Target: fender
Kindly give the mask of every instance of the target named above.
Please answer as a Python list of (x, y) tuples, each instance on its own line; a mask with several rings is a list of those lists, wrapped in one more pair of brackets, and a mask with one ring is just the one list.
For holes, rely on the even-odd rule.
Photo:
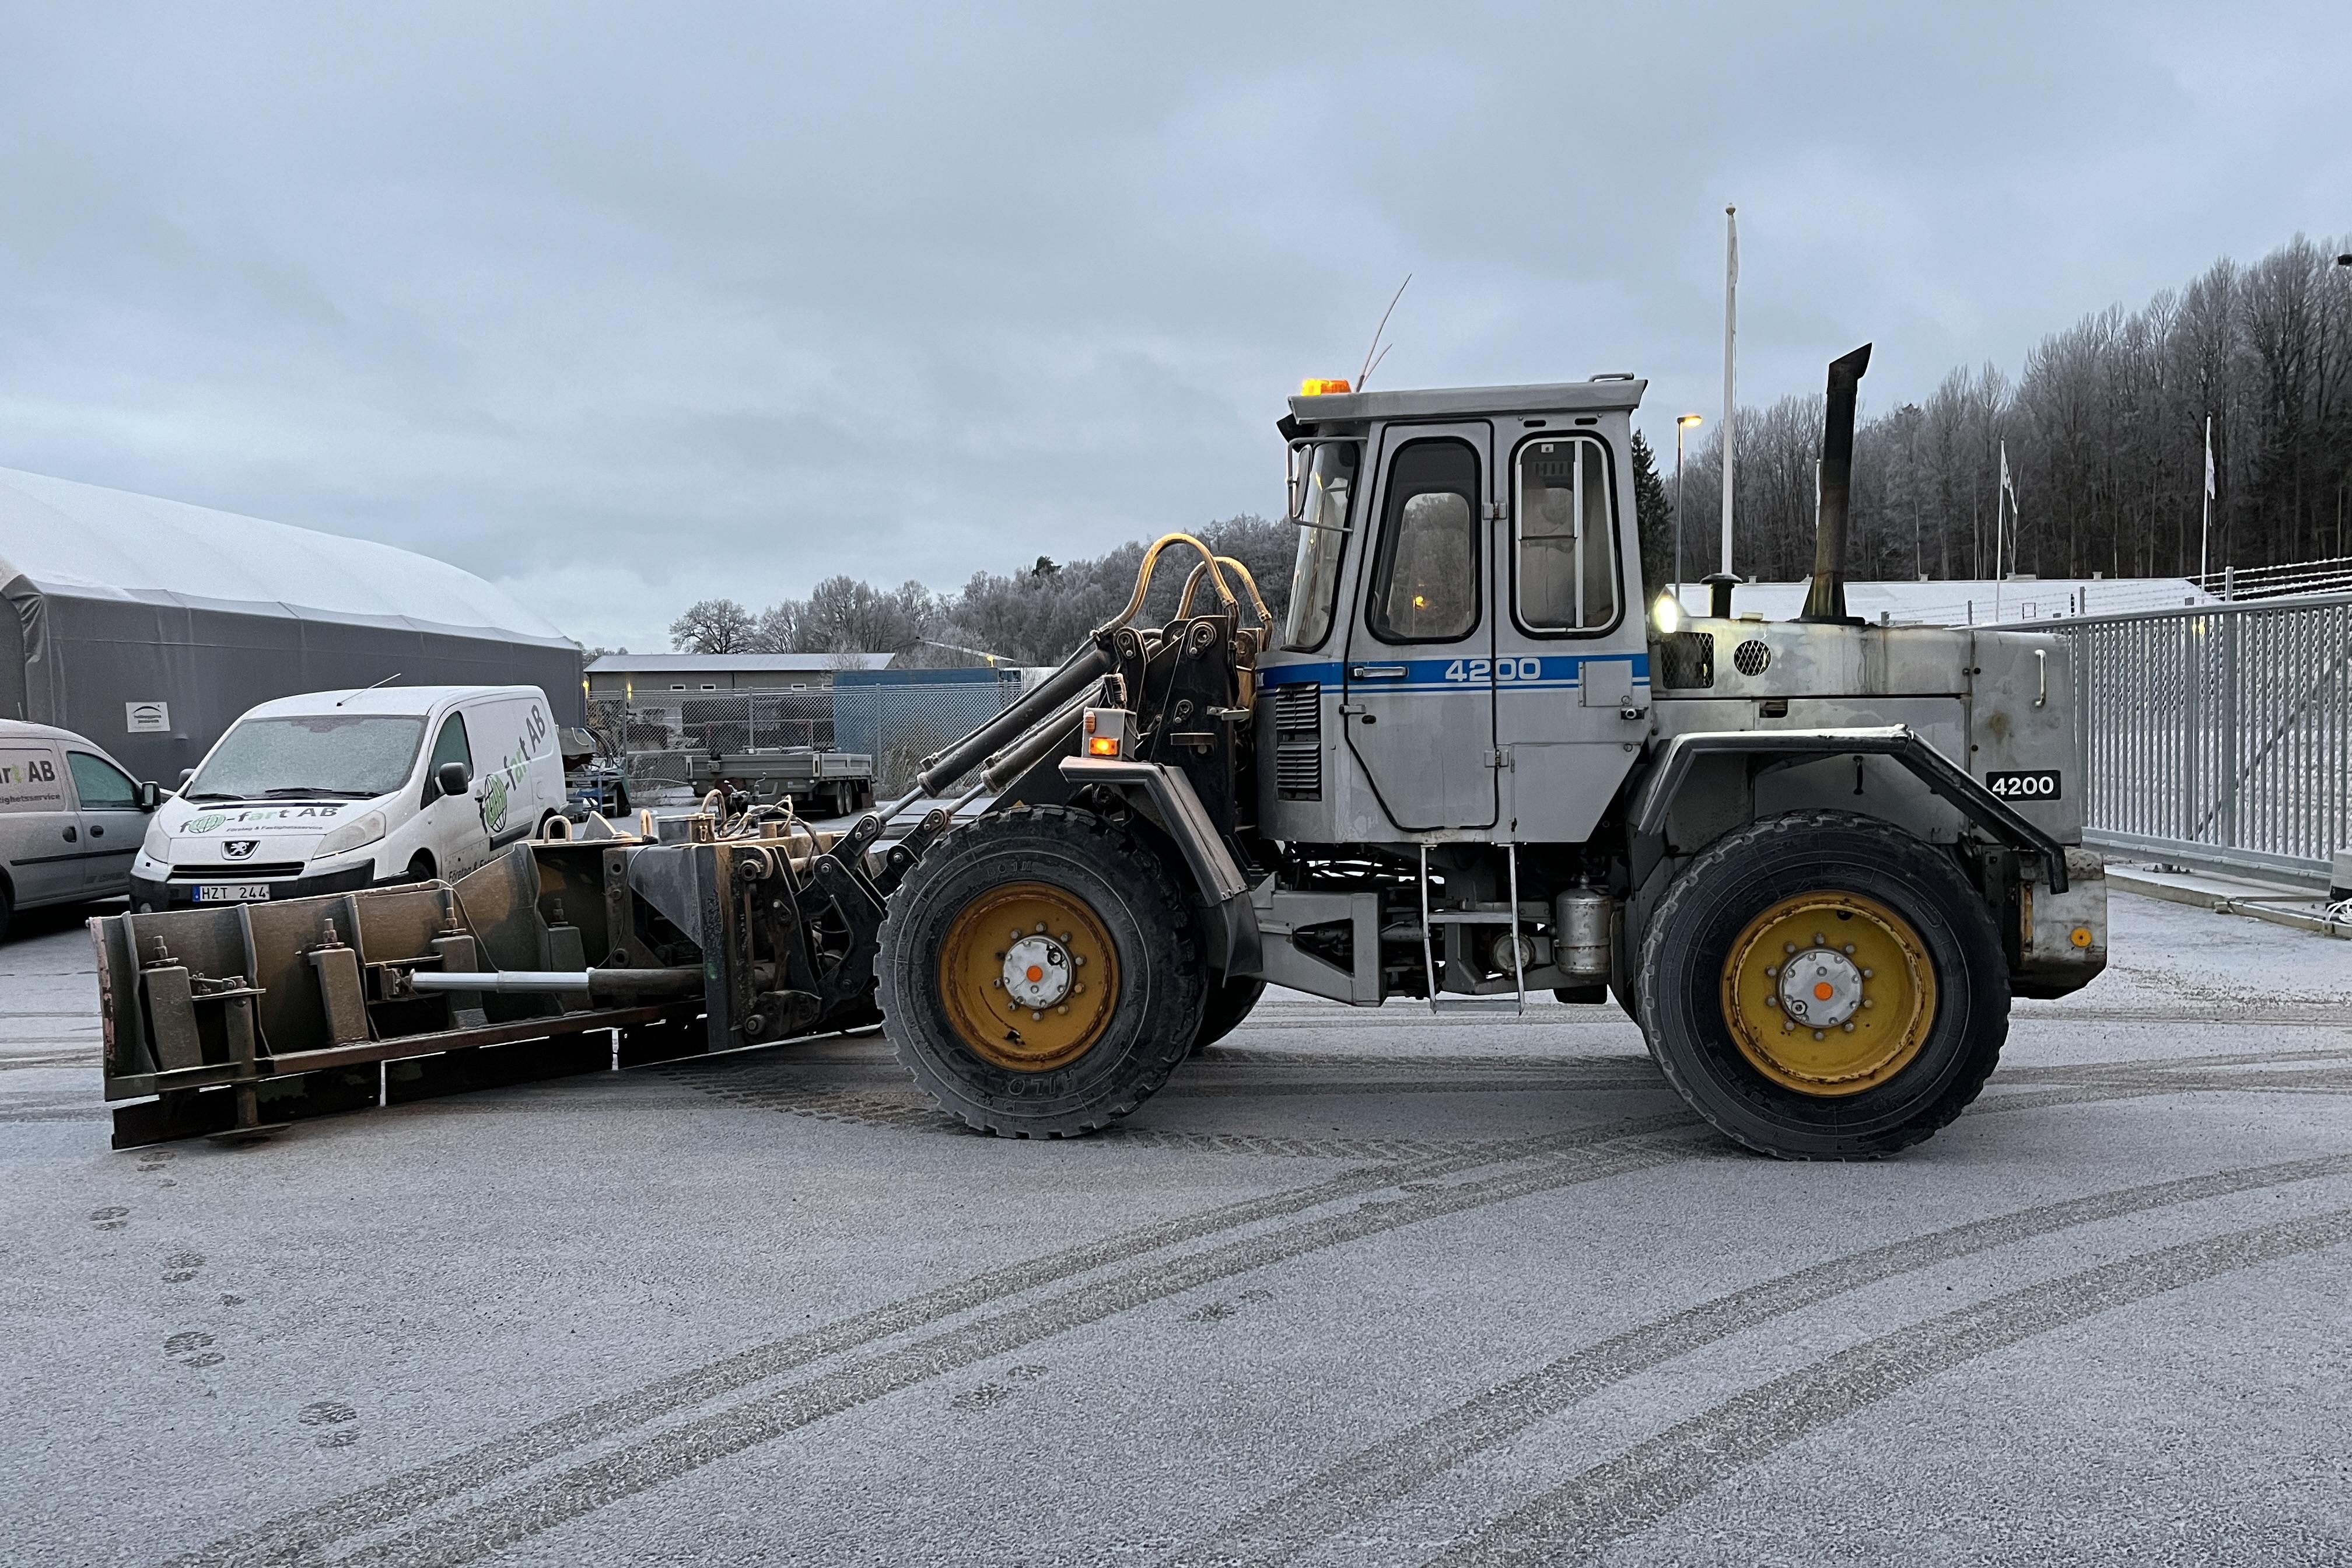
[(1994, 840), (2042, 861), (2050, 892), (2063, 895), (2069, 885), (2064, 847), (2003, 802), (1904, 724), (1881, 727), (1773, 731), (1696, 731), (1678, 734), (1667, 741), (1638, 800), (1632, 824), (1637, 863), (1646, 858), (1654, 865), (1670, 807), (1695, 759), (1700, 755), (1743, 754), (1781, 759), (1862, 753), (1890, 756)]
[(1228, 978), (1254, 977), (1262, 972), (1262, 941), (1247, 886), (1232, 855), (1187, 777), (1173, 766), (1131, 760), (1073, 756), (1061, 760), (1058, 772), (1071, 786), (1098, 785), (1116, 790), (1176, 842), (1205, 915), (1210, 959)]

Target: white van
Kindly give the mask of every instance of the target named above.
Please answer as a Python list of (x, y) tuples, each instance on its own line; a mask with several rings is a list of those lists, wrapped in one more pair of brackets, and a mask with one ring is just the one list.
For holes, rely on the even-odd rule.
[(131, 874), (131, 900), (137, 910), (292, 898), (434, 878), (455, 879), (482, 865), (503, 847), (530, 835), (564, 805), (564, 780), (549, 700), (536, 687), (417, 687), (312, 693), (263, 703), (238, 719), (156, 813)]
[(135, 851), (160, 797), (156, 784), (136, 781), (100, 747), (73, 731), (19, 721), (0, 720), (0, 931), (5, 931), (11, 910), (101, 900), (125, 893)]

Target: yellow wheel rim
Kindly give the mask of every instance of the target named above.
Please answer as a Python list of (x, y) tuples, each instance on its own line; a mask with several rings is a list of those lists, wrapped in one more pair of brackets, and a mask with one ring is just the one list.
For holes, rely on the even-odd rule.
[(1722, 1004), (1736, 1043), (1748, 1062), (1773, 1083), (1820, 1098), (1855, 1094), (1888, 1081), (1911, 1063), (1923, 1047), (1936, 1014), (1936, 976), (1924, 943), (1906, 921), (1878, 901), (1846, 891), (1821, 891), (1787, 899), (1760, 912), (1740, 931), (1722, 973)]
[(1118, 996), (1118, 966), (1108, 930), (1086, 901), (1063, 889), (1037, 881), (1004, 885), (981, 895), (956, 916), (942, 944), (938, 980), (949, 1019), (962, 1042), (982, 1059), (1013, 1071), (1042, 1072), (1066, 1066), (1097, 1044), (1111, 1022)]

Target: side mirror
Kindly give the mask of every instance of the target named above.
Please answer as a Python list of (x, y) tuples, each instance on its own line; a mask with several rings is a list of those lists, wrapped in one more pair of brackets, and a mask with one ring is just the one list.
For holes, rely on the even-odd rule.
[(456, 796), (464, 795), (469, 787), (471, 775), (469, 767), (464, 762), (453, 761), (441, 764), (435, 773), (436, 784), (443, 795)]
[(151, 780), (140, 783), (137, 795), (138, 808), (143, 812), (151, 813), (157, 809), (163, 792), (158, 783)]
[(179, 774), (176, 789), (184, 790), (194, 775), (196, 770), (193, 767), (182, 769)]

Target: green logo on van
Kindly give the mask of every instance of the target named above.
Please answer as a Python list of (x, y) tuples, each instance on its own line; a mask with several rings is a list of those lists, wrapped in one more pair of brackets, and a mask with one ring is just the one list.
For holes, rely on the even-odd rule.
[(192, 819), (184, 825), (183, 831), (191, 834), (209, 833), (229, 820), (226, 814), (214, 813), (201, 816)]

